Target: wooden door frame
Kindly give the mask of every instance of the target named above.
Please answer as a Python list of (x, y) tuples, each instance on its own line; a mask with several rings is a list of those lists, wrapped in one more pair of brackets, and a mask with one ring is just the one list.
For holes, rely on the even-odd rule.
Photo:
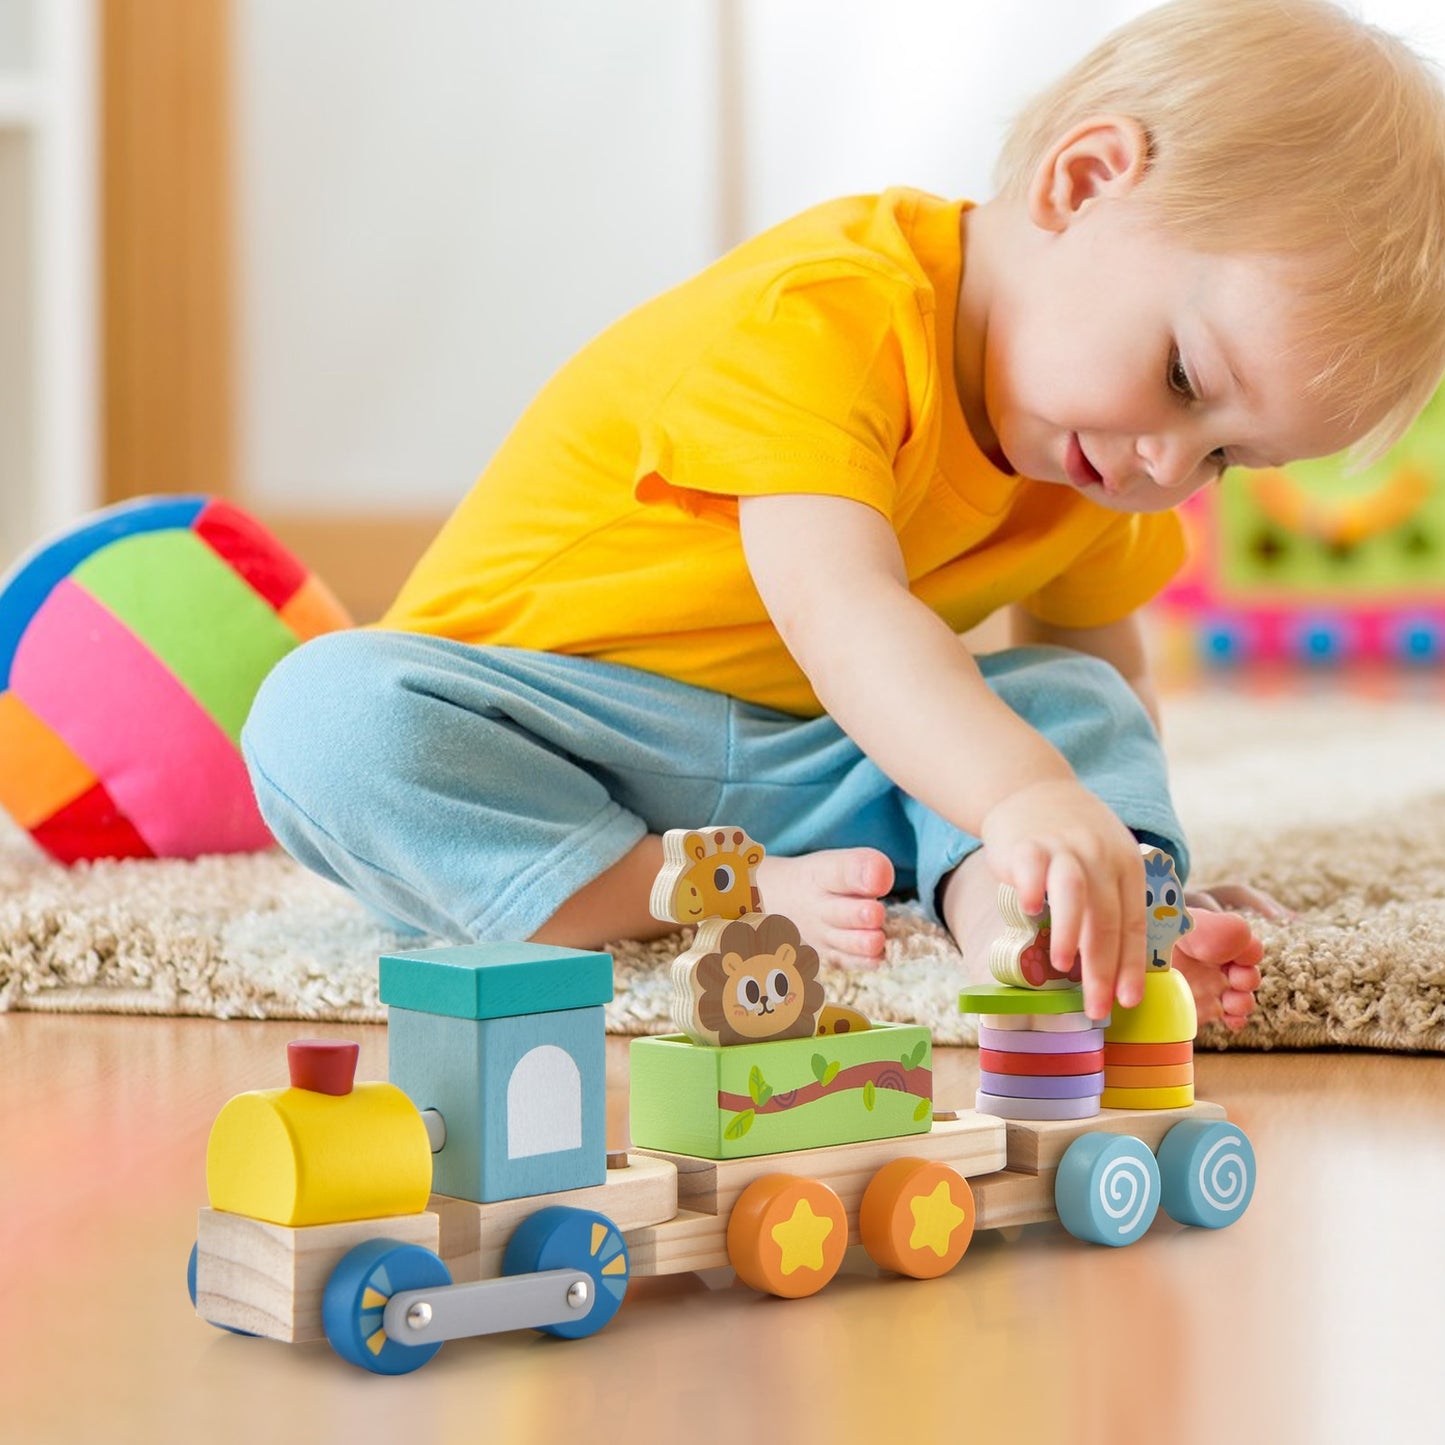
[(232, 278), (229, 0), (100, 0), (102, 280), (102, 492), (108, 503), (153, 493), (203, 492), (226, 495), (234, 485), (232, 381)]

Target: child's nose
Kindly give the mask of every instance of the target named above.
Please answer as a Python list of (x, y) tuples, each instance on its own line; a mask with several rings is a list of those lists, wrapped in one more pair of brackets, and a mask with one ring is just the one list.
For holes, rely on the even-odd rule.
[(1169, 490), (1184, 486), (1196, 478), (1208, 462), (1209, 451), (1197, 439), (1179, 434), (1160, 434), (1140, 438), (1137, 449), (1152, 481), (1162, 489)]

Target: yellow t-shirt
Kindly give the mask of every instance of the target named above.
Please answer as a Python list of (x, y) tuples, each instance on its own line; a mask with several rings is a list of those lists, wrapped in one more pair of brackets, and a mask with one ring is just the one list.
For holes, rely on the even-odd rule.
[(960, 204), (902, 189), (820, 205), (746, 243), (694, 278), (633, 311), (581, 350), (541, 391), (417, 566), (380, 625), (463, 640), (588, 656), (637, 667), (807, 717), (821, 711), (810, 686), (773, 627), (748, 573), (737, 526), (738, 495), (815, 492), (855, 499), (887, 516), (898, 536), (912, 591), (960, 633), (1015, 601), (1046, 622), (1079, 627), (1104, 625), (1135, 610), (1168, 580), (1184, 556), (1180, 525), (1170, 512), (1137, 517), (1102, 509), (1066, 487), (1009, 476), (984, 458), (966, 427), (953, 380), (953, 332), (961, 269)]

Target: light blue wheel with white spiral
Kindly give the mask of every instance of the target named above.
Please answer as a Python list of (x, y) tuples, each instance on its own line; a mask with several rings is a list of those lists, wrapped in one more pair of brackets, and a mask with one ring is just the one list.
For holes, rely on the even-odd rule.
[(442, 1346), (440, 1342), (410, 1346), (386, 1335), (383, 1322), (385, 1307), (393, 1293), (452, 1284), (449, 1269), (435, 1253), (421, 1246), (378, 1237), (353, 1247), (338, 1263), (327, 1281), (322, 1302), (322, 1323), (327, 1340), (343, 1359), (373, 1373), (392, 1375), (410, 1373), (428, 1362)]
[(1251, 1201), (1256, 1177), (1255, 1154), (1247, 1137), (1237, 1126), (1222, 1120), (1187, 1120), (1175, 1125), (1163, 1139), (1157, 1155), (1162, 1180), (1161, 1203), (1168, 1216), (1179, 1223), (1214, 1229), (1226, 1227), (1239, 1219)]
[(1072, 1143), (1060, 1163), (1055, 1180), (1055, 1205), (1061, 1223), (1074, 1237), (1117, 1248), (1133, 1243), (1147, 1231), (1160, 1206), (1160, 1169), (1151, 1150), (1139, 1139), (1125, 1135), (1098, 1133), (1081, 1136)]

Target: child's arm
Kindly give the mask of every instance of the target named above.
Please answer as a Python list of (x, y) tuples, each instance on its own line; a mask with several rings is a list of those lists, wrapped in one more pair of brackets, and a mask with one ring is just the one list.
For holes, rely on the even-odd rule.
[[(1016, 607), (1010, 612), (1010, 642), (1018, 646), (1042, 644), (1069, 647), (1110, 662), (1137, 694), (1158, 731), (1162, 731), (1157, 697), (1149, 667), (1139, 614), (1130, 615), (1113, 624), (1099, 628), (1071, 629), (1049, 625)], [(1252, 885), (1223, 882), (1204, 889), (1186, 889), (1186, 900), (1191, 907), (1252, 913), (1275, 922), (1289, 922), (1295, 915), (1279, 900)]]
[(1143, 866), (1135, 839), (1107, 807), (1079, 784), (1067, 762), (1052, 745), (993, 695), (964, 645), (943, 620), (910, 593), (897, 539), (885, 518), (865, 504), (828, 496), (784, 495), (740, 499), (741, 540), (756, 587), (778, 631), (830, 715), (898, 785), (956, 825), (983, 839), (994, 874), (1015, 887), (1025, 910), (1042, 910), (1046, 891), (1051, 911), (1053, 961), (1065, 972), (1082, 953), (1086, 1007), (1095, 1018), (1105, 1014), (1115, 996), (1127, 1007), (1141, 998), (1145, 937)]

